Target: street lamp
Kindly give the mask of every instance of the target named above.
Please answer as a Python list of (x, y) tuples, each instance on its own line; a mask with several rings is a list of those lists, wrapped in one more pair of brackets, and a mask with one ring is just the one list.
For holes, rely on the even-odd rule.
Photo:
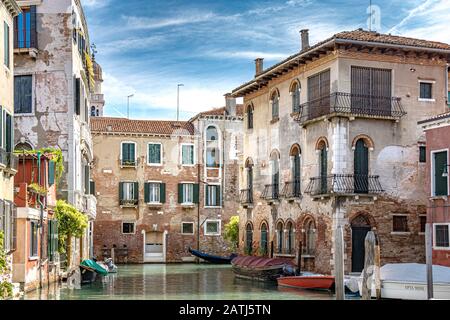
[(184, 86), (184, 84), (178, 84), (177, 87), (177, 121), (179, 121), (179, 91), (181, 86)]
[(129, 120), (129, 102), (130, 98), (134, 96), (134, 94), (130, 94), (132, 95), (128, 95), (127, 98), (127, 117)]
[(449, 173), (448, 174), (448, 169), (446, 168), (450, 167), (450, 165), (447, 165), (447, 163), (444, 167), (443, 174), (442, 172), (442, 177), (448, 177)]

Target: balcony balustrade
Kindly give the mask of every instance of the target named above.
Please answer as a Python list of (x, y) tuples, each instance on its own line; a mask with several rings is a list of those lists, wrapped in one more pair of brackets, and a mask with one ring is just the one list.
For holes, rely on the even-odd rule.
[(281, 193), (281, 196), (287, 199), (292, 199), (299, 198), (301, 195), (301, 181), (299, 180), (295, 180), (293, 181), (285, 182), (285, 184)]
[(378, 194), (384, 191), (379, 181), (379, 176), (347, 174), (333, 174), (335, 175), (321, 176), (311, 178), (306, 190), (305, 193), (309, 194), (312, 196), (321, 196), (335, 194), (353, 195), (354, 194)]
[(242, 189), (244, 190), (240, 190), (240, 201), (241, 205), (246, 206), (248, 206), (253, 204), (253, 190), (251, 189)]
[(261, 198), (267, 201), (275, 201), (279, 199), (280, 197), (279, 188), (279, 184), (271, 184), (269, 185), (265, 185), (264, 191), (263, 192)]

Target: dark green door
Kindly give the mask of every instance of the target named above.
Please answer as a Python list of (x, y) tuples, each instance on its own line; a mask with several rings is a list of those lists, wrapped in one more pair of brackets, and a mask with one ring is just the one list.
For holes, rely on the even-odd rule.
[(252, 203), (253, 189), (253, 171), (252, 167), (250, 167), (248, 168), (247, 179), (248, 186), (247, 189), (248, 189), (247, 200), (248, 203)]
[(354, 161), (354, 185), (355, 193), (368, 193), (369, 187), (368, 182), (368, 149), (364, 141), (361, 139), (357, 141), (355, 150)]
[(326, 146), (322, 146), (324, 147), (320, 150), (320, 186), (321, 194), (326, 194), (327, 192), (327, 153)]
[(434, 153), (434, 194), (436, 196), (448, 195), (448, 177), (443, 177), (444, 170), (447, 169), (448, 171), (447, 164), (447, 151), (442, 152)]
[(297, 197), (298, 196), (300, 195), (300, 155), (298, 154), (294, 156), (293, 173), (294, 180), (293, 183), (293, 195)]
[(364, 269), (365, 249), (365, 238), (367, 234), (371, 229), (370, 226), (364, 227), (365, 226), (358, 227), (352, 226), (352, 272), (360, 272)]

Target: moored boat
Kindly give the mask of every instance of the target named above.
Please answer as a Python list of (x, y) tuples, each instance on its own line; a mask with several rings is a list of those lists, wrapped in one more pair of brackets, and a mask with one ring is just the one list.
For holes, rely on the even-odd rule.
[(233, 271), (237, 277), (242, 278), (260, 281), (276, 281), (277, 278), (285, 274), (286, 267), (293, 267), (294, 265), (291, 261), (287, 259), (277, 258), (269, 258), (250, 256), (238, 256), (231, 261)]
[(334, 284), (335, 280), (334, 276), (323, 275), (315, 274), (310, 274), (306, 275), (294, 276), (282, 277), (278, 278), (277, 281), (279, 286), (291, 287), (305, 289), (330, 290)]
[(229, 257), (225, 257), (208, 254), (200, 251), (189, 248), (189, 252), (193, 255), (213, 264), (230, 264), (233, 258), (237, 257), (236, 256), (235, 254), (230, 255)]
[(81, 279), (81, 284), (88, 284), (93, 282), (96, 280), (97, 274), (104, 276), (108, 274), (108, 271), (103, 267), (98, 264), (95, 261), (87, 259), (82, 261), (79, 267), (80, 267)]
[[(426, 264), (408, 263), (399, 263), (395, 264), (387, 264), (380, 268), (381, 292), (381, 298), (386, 299), (426, 300), (428, 298), (427, 293), (426, 268)], [(434, 299), (441, 299), (450, 300), (450, 268), (433, 264), (433, 295)], [(372, 297), (376, 297), (375, 283), (373, 279), (371, 290)], [(358, 280), (359, 292), (362, 293), (362, 276)]]

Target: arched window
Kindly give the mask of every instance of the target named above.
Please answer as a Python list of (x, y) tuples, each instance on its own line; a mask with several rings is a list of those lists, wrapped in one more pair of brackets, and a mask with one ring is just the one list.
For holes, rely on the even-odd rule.
[(206, 148), (206, 166), (212, 168), (216, 168), (220, 167), (220, 160), (219, 137), (217, 128), (213, 126), (209, 126), (206, 130), (206, 142), (205, 140)]
[(271, 172), (272, 182), (271, 180), (272, 188), (272, 198), (274, 199), (278, 199), (279, 191), (280, 176), (279, 159), (279, 154), (277, 151), (273, 151), (270, 158), (271, 164)]
[(246, 254), (250, 255), (252, 254), (253, 244), (253, 227), (251, 223), (248, 223), (246, 227), (246, 242), (245, 246), (246, 250)]
[(92, 106), (91, 109), (91, 116), (96, 116), (96, 110), (95, 106)]
[(292, 103), (292, 111), (293, 113), (297, 113), (300, 112), (300, 87), (298, 82), (296, 80), (292, 85), (291, 89)]
[(277, 120), (279, 117), (279, 95), (277, 90), (275, 90), (272, 94), (271, 98), (272, 116), (272, 120)]
[(359, 139), (356, 143), (355, 147), (354, 156), (354, 183), (355, 193), (368, 193), (369, 189), (369, 184), (368, 177), (369, 171), (368, 164), (369, 166), (368, 159), (368, 148), (366, 143), (364, 139)]
[(248, 105), (246, 110), (247, 118), (247, 129), (253, 129), (253, 117), (254, 109), (252, 105)]
[(265, 222), (263, 222), (261, 226), (261, 237), (260, 246), (261, 254), (263, 255), (267, 255), (268, 251), (268, 230), (267, 226)]
[(277, 253), (281, 254), (282, 252), (283, 254), (283, 232), (283, 224), (280, 220), (277, 224)]
[(326, 142), (324, 140), (320, 141), (318, 145), (319, 155), (319, 168), (320, 186), (320, 190), (321, 194), (327, 194), (328, 188), (327, 178), (328, 170), (327, 146)]
[(16, 144), (15, 149), (15, 151), (29, 151), (33, 150), (33, 148), (29, 143), (25, 142), (19, 142), (21, 143)]
[(291, 149), (290, 155), (291, 159), (292, 180), (290, 193), (289, 197), (299, 197), (301, 194), (301, 161), (300, 148), (296, 143)]
[(253, 163), (252, 159), (248, 158), (245, 164), (246, 172), (247, 184), (246, 195), (243, 196), (247, 197), (243, 200), (246, 200), (246, 203), (253, 203)]
[(286, 228), (287, 230), (286, 247), (286, 251), (288, 254), (292, 254), (293, 253), (294, 245), (294, 232), (293, 223), (290, 221), (289, 221)]
[(310, 218), (305, 221), (304, 226), (304, 237), (303, 241), (304, 245), (304, 254), (307, 255), (313, 255), (315, 254), (316, 242), (316, 236), (315, 238), (316, 231), (314, 221), (314, 220)]

